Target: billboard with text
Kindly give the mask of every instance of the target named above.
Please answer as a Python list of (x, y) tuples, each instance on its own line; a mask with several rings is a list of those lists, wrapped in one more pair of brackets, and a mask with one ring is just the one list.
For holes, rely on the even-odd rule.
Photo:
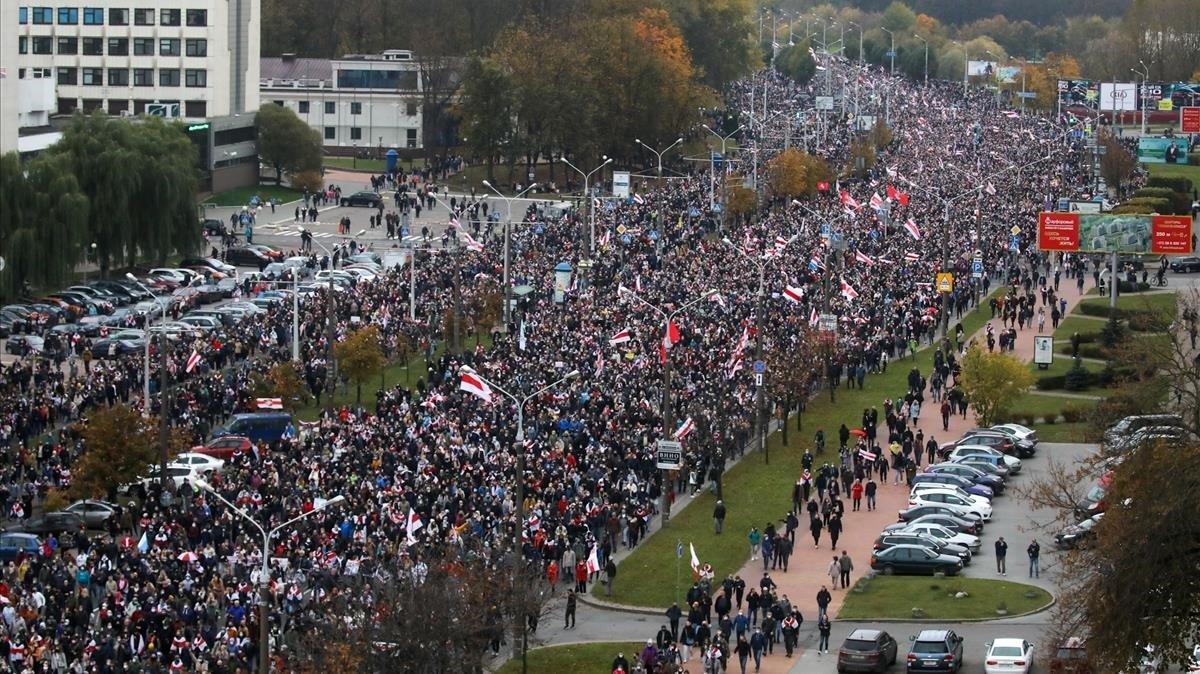
[(1139, 138), (1137, 161), (1143, 163), (1151, 163), (1188, 164), (1188, 142), (1186, 138), (1170, 137), (1155, 137), (1143, 136)]
[(1042, 212), (1038, 218), (1037, 244), (1040, 251), (1145, 253), (1169, 255), (1187, 254), (1192, 252), (1192, 222), (1190, 216), (1126, 215)]

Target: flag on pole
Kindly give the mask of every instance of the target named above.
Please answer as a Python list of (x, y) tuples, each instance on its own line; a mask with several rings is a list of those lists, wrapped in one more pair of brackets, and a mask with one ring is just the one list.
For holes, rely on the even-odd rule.
[(460, 225), (460, 223), (453, 211), (450, 215), (448, 223), (451, 226), (458, 228)]
[(921, 233), (914, 219), (910, 217), (903, 225), (906, 231), (916, 240), (920, 240), (921, 236)]
[(260, 409), (264, 409), (283, 410), (282, 398), (256, 398), (256, 407)]
[(804, 293), (803, 288), (789, 286), (785, 286), (783, 295), (788, 300), (795, 303), (800, 303)]
[(860, 295), (854, 288), (843, 279), (839, 279), (841, 292), (847, 300), (854, 300)]
[(682, 440), (695, 429), (695, 425), (694, 421), (690, 416), (673, 432), (673, 437), (677, 440)]
[(781, 254), (782, 252), (787, 246), (789, 244), (789, 240), (781, 236), (777, 236), (775, 240), (774, 247), (776, 255)]
[(691, 568), (693, 572), (698, 572), (700, 565), (700, 561), (697, 555), (694, 547), (694, 543), (689, 542), (690, 554), (690, 562)]
[(811, 271), (816, 271), (824, 269), (824, 265), (820, 258), (818, 254), (814, 253), (809, 262), (809, 267)]
[(645, 202), (644, 198), (639, 194), (634, 194), (632, 198), (634, 202), (640, 205), (644, 204)]
[(872, 195), (869, 201), (869, 205), (872, 209), (877, 210), (881, 210), (884, 203), (882, 198), (875, 191)]
[(990, 195), (996, 195), (996, 189), (991, 181), (987, 181), (984, 187), (984, 191)]
[(861, 251), (856, 249), (855, 252), (855, 260), (860, 263), (865, 264), (869, 266), (873, 266), (875, 264), (875, 260)]
[(866, 461), (873, 462), (877, 459), (876, 455), (866, 449), (859, 449), (859, 456)]
[(906, 206), (909, 204), (909, 195), (904, 192), (897, 192), (897, 196), (896, 199), (901, 205)]
[(414, 510), (410, 510), (407, 518), (406, 527), (406, 545), (410, 546), (416, 542), (415, 533), (423, 527), (423, 523), (420, 518), (418, 513)]
[(527, 343), (525, 329), (525, 321), (522, 320), (519, 324), (518, 346), (521, 351), (527, 350)]
[[(891, 184), (886, 185), (886, 199), (889, 201), (897, 200), (899, 192), (897, 188)], [(894, 177), (895, 175), (895, 169), (888, 169), (888, 175)]]
[(472, 369), (464, 366), (461, 371), (460, 390), (468, 392), (488, 402), (492, 402), (492, 392), (489, 385)]
[(674, 345), (680, 341), (681, 336), (677, 326), (673, 321), (668, 321), (666, 325), (660, 348), (660, 362), (666, 363), (667, 357), (667, 353)]
[(815, 305), (811, 309), (809, 320), (809, 325), (812, 326), (819, 324), (819, 314), (817, 309)]
[(856, 211), (861, 210), (861, 206), (847, 191), (839, 191), (839, 198), (842, 204), (847, 207)]
[(145, 554), (149, 549), (148, 532), (143, 532), (142, 536), (137, 544), (137, 548), (140, 553)]
[(1016, 119), (1020, 117), (1019, 112), (1010, 110), (1008, 111), (1003, 111), (1002, 114), (1006, 117), (1012, 119)]
[(483, 252), (484, 248), (483, 244), (470, 235), (468, 232), (463, 232), (463, 237), (467, 248), (475, 252)]
[(600, 566), (597, 549), (597, 546), (593, 545), (586, 562), (586, 566), (588, 573), (596, 573), (600, 570)]
[(715, 303), (723, 309), (727, 307), (726, 301), (720, 293), (713, 293), (709, 298), (709, 300)]
[(913, 252), (909, 252), (904, 255), (904, 259), (909, 262), (914, 262), (919, 260), (920, 258), (919, 254)]
[(185, 370), (187, 373), (191, 373), (198, 365), (203, 360), (197, 350), (193, 350), (186, 363)]
[(618, 345), (623, 343), (631, 341), (632, 337), (629, 328), (625, 328), (611, 336), (608, 343), (612, 346)]

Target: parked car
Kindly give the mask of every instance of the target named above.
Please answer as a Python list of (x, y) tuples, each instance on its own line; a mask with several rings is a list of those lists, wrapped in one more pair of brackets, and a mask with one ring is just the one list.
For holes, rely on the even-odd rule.
[(1016, 439), (1028, 441), (1036, 447), (1040, 442), (1036, 431), (1020, 424), (1011, 423), (992, 425), (991, 430), (1005, 433), (1010, 435)]
[[(145, 476), (131, 483), (118, 487), (118, 494), (127, 495), (135, 495), (144, 500), (147, 490), (151, 484), (159, 481), (159, 466), (155, 465), (148, 469)], [(168, 465), (166, 469), (166, 478), (172, 482), (174, 488), (178, 489), (185, 483), (193, 483), (197, 477), (201, 477), (197, 472), (188, 466)]]
[(1174, 272), (1185, 273), (1200, 271), (1200, 257), (1194, 256), (1173, 257), (1168, 264), (1170, 271)]
[(1008, 468), (1003, 465), (1003, 461), (996, 457), (979, 455), (968, 455), (952, 460), (951, 463), (969, 466), (977, 469), (986, 474), (1003, 479), (1007, 479), (1010, 474)]
[(988, 644), (985, 659), (985, 674), (1008, 674), (1019, 673), (1028, 674), (1032, 669), (1034, 650), (1033, 644), (1023, 639), (1015, 638), (997, 638)]
[(988, 474), (975, 467), (957, 463), (946, 462), (925, 467), (926, 474), (948, 474), (957, 476), (968, 480), (975, 484), (985, 486), (991, 489), (995, 495), (1001, 495), (1004, 491), (1006, 486), (1004, 480), (998, 476)]
[[(907, 523), (903, 529), (893, 530), (899, 533), (908, 532), (918, 533), (939, 540), (944, 543), (957, 545), (967, 548), (974, 555), (979, 553), (982, 547), (982, 540), (977, 536), (957, 531), (942, 525), (931, 522)], [(897, 525), (893, 524), (884, 529), (887, 531)]]
[(859, 628), (852, 631), (847, 637), (838, 652), (837, 669), (839, 673), (850, 672), (884, 672), (895, 664), (898, 654), (898, 643), (884, 630)]
[(79, 516), (87, 527), (95, 529), (104, 528), (111, 519), (119, 519), (122, 513), (122, 508), (115, 504), (99, 500), (86, 499), (77, 501), (63, 510)]
[(229, 275), (236, 273), (236, 267), (213, 257), (204, 257), (202, 258), (186, 258), (181, 261), (180, 266), (185, 267), (204, 267), (214, 271)]
[(224, 221), (220, 219), (210, 218), (205, 218), (200, 221), (200, 225), (205, 236), (223, 236), (226, 232), (226, 225)]
[(1022, 464), (1020, 459), (1008, 455), (1000, 450), (990, 446), (974, 444), (962, 444), (954, 447), (947, 458), (952, 461), (960, 457), (969, 455), (994, 457), (998, 459), (997, 465), (1004, 465), (1011, 474), (1018, 474), (1021, 470)]
[(942, 572), (948, 575), (956, 575), (963, 569), (963, 563), (958, 557), (946, 554), (941, 554), (925, 546), (913, 545), (896, 545), (889, 548), (872, 553), (870, 564), (873, 569), (886, 575), (899, 574), (923, 574), (932, 575), (937, 572)]
[(225, 258), (226, 262), (232, 265), (254, 267), (261, 271), (263, 269), (272, 262), (272, 259), (254, 247), (246, 246), (244, 247), (236, 247), (227, 249), (225, 253)]
[(1049, 668), (1052, 673), (1059, 674), (1093, 674), (1093, 672), (1083, 640), (1078, 637), (1068, 637), (1059, 643), (1053, 654), (1049, 659)]
[(12, 335), (5, 343), (5, 348), (8, 353), (20, 356), (25, 356), (36, 353), (41, 353), (44, 348), (44, 341), (42, 337), (30, 335)]
[(76, 513), (64, 511), (55, 511), (31, 518), (23, 522), (12, 523), (4, 531), (36, 534), (41, 536), (52, 534), (57, 536), (67, 533), (83, 532), (86, 528), (83, 518)]
[(0, 535), (0, 561), (9, 562), (14, 561), (21, 556), (30, 557), (40, 555), (41, 551), (41, 545), (37, 536), (29, 533), (7, 532)]
[(1106, 497), (1114, 474), (1110, 470), (1098, 479), (1075, 507), (1075, 514), (1078, 520), (1083, 520), (1104, 512), (1107, 506)]
[(256, 412), (235, 414), (227, 425), (213, 429), (212, 435), (214, 439), (227, 435), (233, 435), (244, 436), (252, 442), (277, 442), (292, 424), (292, 416), (285, 412)]
[(963, 638), (951, 630), (923, 630), (913, 638), (907, 658), (906, 672), (947, 672), (956, 673), (961, 670), (963, 663)]
[(938, 553), (952, 556), (958, 558), (965, 565), (969, 564), (972, 556), (970, 550), (964, 546), (947, 543), (935, 538), (916, 531), (894, 531), (885, 532), (878, 536), (873, 545), (873, 550), (878, 551), (884, 550), (897, 545), (911, 545), (925, 547)]
[(237, 435), (226, 435), (214, 439), (203, 445), (193, 447), (191, 452), (201, 454), (223, 460), (228, 461), (234, 457), (243, 453), (252, 451), (253, 445), (246, 437)]
[(924, 491), (916, 491), (910, 494), (909, 501), (910, 507), (928, 504), (938, 504), (964, 514), (976, 515), (986, 522), (992, 518), (992, 509), (990, 504), (974, 502), (971, 496), (948, 489), (935, 489), (931, 488)]
[(1087, 545), (1095, 535), (1094, 528), (1104, 516), (1103, 511), (1067, 527), (1062, 531), (1055, 535), (1055, 545), (1061, 549), (1069, 549)]
[(349, 206), (365, 206), (377, 208), (382, 208), (382, 198), (379, 194), (372, 191), (361, 191), (347, 196), (343, 195), (340, 199), (340, 205), (344, 207)]
[(200, 316), (186, 315), (180, 318), (178, 322), (186, 324), (195, 328), (205, 333), (220, 329), (223, 327), (219, 319), (207, 316)]
[(948, 473), (931, 472), (916, 475), (913, 479), (913, 485), (927, 483), (940, 484), (957, 487), (971, 494), (991, 499), (995, 496), (994, 490), (986, 486), (974, 483), (970, 479)]
[(887, 525), (884, 530), (894, 530), (903, 529), (913, 524), (935, 524), (951, 531), (976, 536), (980, 530), (977, 526), (978, 521), (973, 521), (948, 514), (930, 513), (908, 521), (901, 521)]
[(1122, 438), (1130, 435), (1140, 428), (1150, 426), (1184, 426), (1182, 418), (1176, 414), (1152, 414), (1150, 415), (1135, 415), (1124, 418), (1105, 431), (1102, 444), (1106, 446)]
[(969, 513), (965, 514), (958, 510), (939, 503), (927, 503), (922, 505), (912, 506), (899, 511), (898, 517), (900, 521), (911, 521), (924, 516), (933, 514), (946, 515), (973, 523), (975, 528), (973, 534), (980, 535), (984, 527), (984, 521), (979, 517)]
[(1162, 442), (1170, 444), (1176, 444), (1188, 436), (1188, 431), (1182, 427), (1165, 425), (1163, 426), (1146, 426), (1139, 428), (1128, 435), (1120, 437), (1104, 446), (1104, 453), (1111, 456), (1119, 456), (1135, 451), (1145, 444), (1149, 443)]
[(246, 247), (257, 251), (261, 253), (271, 261), (281, 261), (285, 256), (283, 251), (270, 245), (262, 244), (248, 244)]
[(1020, 440), (1005, 432), (988, 429), (981, 429), (968, 432), (957, 444), (981, 445), (993, 447), (1008, 455), (1023, 458), (1031, 458), (1035, 453), (1036, 449), (1033, 443), (1026, 440)]
[(223, 468), (225, 464), (224, 460), (201, 453), (185, 452), (176, 456), (168, 466), (186, 466), (199, 473), (206, 475), (212, 472), (220, 472)]
[(116, 357), (127, 354), (144, 351), (145, 347), (145, 333), (139, 329), (126, 329), (111, 334), (107, 337), (94, 342), (91, 350), (94, 358), (103, 358)]

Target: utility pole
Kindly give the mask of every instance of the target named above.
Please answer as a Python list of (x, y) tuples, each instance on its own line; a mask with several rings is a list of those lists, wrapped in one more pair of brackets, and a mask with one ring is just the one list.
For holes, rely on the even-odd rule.
[[(160, 335), (159, 342), (160, 370), (160, 398), (159, 437), (160, 447), (159, 466), (160, 488), (164, 490), (169, 489), (166, 468), (169, 453), (170, 435), (169, 425), (171, 412), (170, 396), (168, 390), (169, 379), (168, 364), (168, 339), (165, 331)], [(144, 404), (149, 405), (148, 399)]]

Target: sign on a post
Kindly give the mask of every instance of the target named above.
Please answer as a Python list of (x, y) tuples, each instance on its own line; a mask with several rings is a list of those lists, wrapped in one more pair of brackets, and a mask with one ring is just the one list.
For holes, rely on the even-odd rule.
[(822, 332), (836, 332), (837, 326), (837, 315), (830, 313), (823, 313), (819, 315), (819, 330)]
[(936, 276), (936, 288), (939, 293), (950, 293), (953, 289), (953, 274), (948, 272), (939, 272)]
[(761, 387), (763, 385), (764, 377), (763, 373), (754, 373), (754, 380), (755, 386)]
[(1034, 363), (1038, 365), (1039, 369), (1048, 369), (1053, 362), (1053, 337), (1049, 335), (1044, 336), (1035, 336), (1035, 344)]
[(765, 372), (766, 368), (765, 362), (760, 360), (756, 360), (753, 364), (753, 371), (757, 374), (761, 374)]
[(657, 443), (657, 458), (656, 465), (658, 469), (667, 470), (679, 470), (682, 466), (682, 443), (677, 441), (665, 440), (659, 440)]
[(624, 198), (628, 198), (630, 193), (630, 173), (627, 171), (613, 171), (613, 193), (614, 197)]
[(972, 260), (972, 278), (979, 279), (983, 277), (983, 262), (981, 257), (977, 256)]
[(1124, 215), (1075, 213), (1041, 212), (1038, 220), (1037, 239), (1038, 249), (1044, 251), (1149, 253), (1165, 255), (1192, 253), (1192, 223), (1190, 215), (1172, 216), (1129, 214)]
[(1180, 107), (1180, 128), (1183, 133), (1200, 133), (1200, 107), (1192, 106)]
[(834, 96), (817, 96), (815, 99), (815, 109), (819, 111), (832, 111), (834, 108)]

